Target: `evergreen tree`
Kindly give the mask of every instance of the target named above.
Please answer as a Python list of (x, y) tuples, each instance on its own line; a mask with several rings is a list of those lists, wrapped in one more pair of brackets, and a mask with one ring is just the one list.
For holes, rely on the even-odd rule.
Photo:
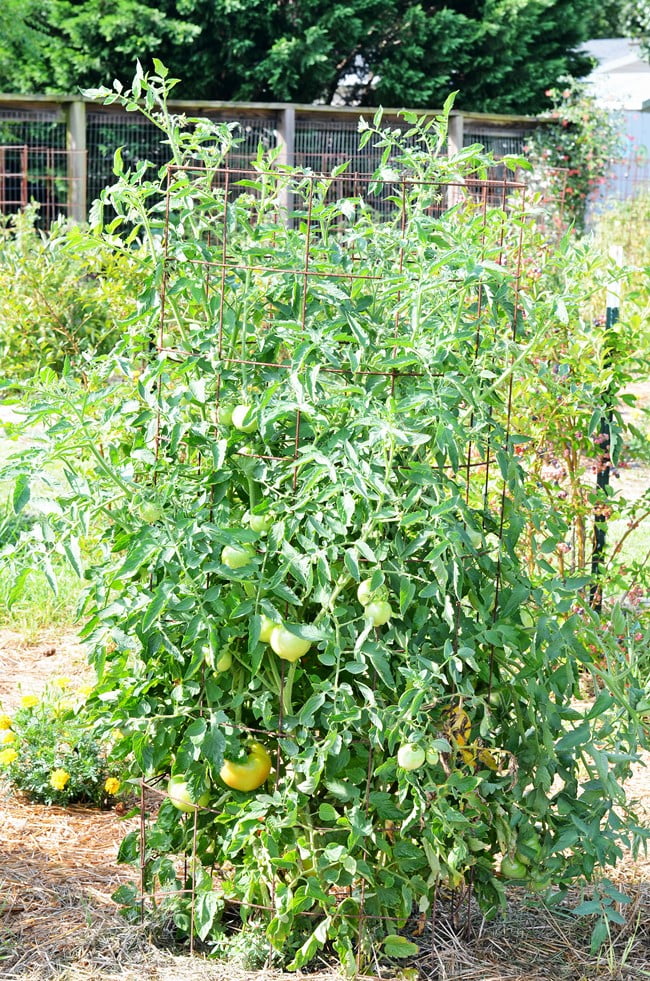
[[(67, 92), (131, 77), (136, 58), (147, 68), (155, 55), (182, 81), (176, 92), (182, 98), (263, 101), (331, 102), (336, 92), (352, 104), (421, 107), (439, 106), (452, 88), (460, 90), (456, 105), (467, 110), (532, 113), (546, 106), (544, 92), (566, 74), (581, 76), (590, 69), (590, 61), (577, 50), (590, 35), (592, 0), (401, 0), (83, 0), (49, 0), (47, 7), (50, 41), (40, 67), (48, 90)], [(31, 73), (6, 71), (1, 88), (23, 87)]]

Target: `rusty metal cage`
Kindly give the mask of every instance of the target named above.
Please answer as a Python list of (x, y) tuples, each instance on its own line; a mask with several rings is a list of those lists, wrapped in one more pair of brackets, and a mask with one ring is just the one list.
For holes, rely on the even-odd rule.
[(81, 153), (67, 148), (67, 126), (65, 116), (60, 107), (39, 107), (26, 106), (17, 108), (0, 107), (0, 213), (11, 214), (33, 204), (37, 206), (36, 221), (46, 227), (57, 217), (70, 215), (73, 200), (80, 186), (79, 168), (74, 165), (73, 158), (79, 159)]
[(36, 206), (35, 221), (40, 225), (47, 227), (57, 218), (71, 216), (75, 195), (79, 194), (83, 178), (79, 174), (79, 168), (71, 167), (71, 158), (83, 156), (83, 151), (78, 151), (25, 144), (17, 145), (0, 145), (0, 211), (5, 214), (13, 214), (32, 205)]
[[(518, 301), (526, 186), (519, 182), (465, 179), (457, 182), (415, 181), (404, 175), (382, 184), (360, 174), (332, 178), (316, 173), (172, 166), (168, 169), (160, 320), (154, 358), (183, 374), (185, 386), (193, 376), (202, 381), (202, 404), (209, 407), (210, 438), (217, 442), (225, 431), (219, 410), (240, 376), (264, 398), (266, 421), (248, 446), (235, 452), (275, 473), (286, 473), (294, 490), (299, 491), (304, 450), (318, 439), (299, 401), (310, 401), (315, 412), (326, 417), (331, 398), (341, 399), (351, 386), (364, 391), (369, 411), (392, 395), (406, 414), (444, 406), (463, 415), (463, 453), (439, 452), (433, 464), (446, 493), (481, 514), (499, 540), (508, 528), (505, 458), (514, 457), (510, 441), (514, 353), (523, 326)], [(196, 847), (198, 828), (214, 816), (208, 806), (187, 817), (192, 847), (178, 859), (179, 882), (169, 887), (153, 872), (149, 817), (152, 800), (166, 796), (158, 781), (142, 781), (140, 841), (142, 907), (185, 897), (190, 907), (192, 945), (194, 936)], [(271, 726), (261, 726), (259, 719), (226, 722), (227, 730), (260, 737), (274, 747), (276, 786), (281, 789), (294, 722), (284, 712), (286, 676), (282, 661), (281, 687)], [(172, 433), (172, 422), (159, 413), (154, 438), (156, 466), (163, 467), (170, 454), (182, 454), (183, 464), (205, 480), (205, 450)], [(355, 916), (361, 929), (374, 918), (362, 875), (332, 894), (331, 917)], [(233, 908), (251, 905), (234, 897), (225, 869), (211, 868), (214, 890)], [(462, 243), (469, 227), (483, 246), (481, 265), (463, 263)], [(270, 918), (282, 914), (282, 895), (272, 886), (270, 904), (253, 903), (249, 910)], [(452, 305), (456, 326), (442, 336), (439, 309), (442, 302)], [(400, 358), (400, 340), (418, 336), (419, 354)], [(493, 385), (499, 392), (488, 408), (480, 399), (480, 388)], [(408, 561), (429, 570), (430, 559), (416, 550)], [(259, 302), (254, 311), (246, 307), (246, 291), (255, 288)], [(489, 360), (491, 380), (481, 380), (476, 366)], [(346, 312), (353, 297), (360, 313), (353, 324)], [(318, 830), (336, 840), (341, 830), (326, 826)], [(498, 603), (501, 569), (497, 559), (495, 590)], [(407, 449), (394, 466), (409, 468)], [(419, 306), (416, 317), (412, 299), (415, 280)], [(453, 644), (461, 644), (457, 617)], [(424, 272), (421, 259), (425, 251), (431, 257)], [(418, 452), (413, 450), (411, 464), (417, 466)], [(199, 214), (200, 235), (192, 224)], [(465, 561), (476, 561), (468, 547)], [(435, 896), (431, 921), (435, 928)]]

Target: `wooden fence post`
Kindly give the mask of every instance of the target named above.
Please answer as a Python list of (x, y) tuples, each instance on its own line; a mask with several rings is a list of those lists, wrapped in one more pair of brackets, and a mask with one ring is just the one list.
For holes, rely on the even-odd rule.
[(462, 150), (464, 139), (464, 117), (462, 112), (452, 111), (449, 117), (448, 134), (448, 155), (453, 156)]
[[(449, 117), (448, 125), (447, 144), (447, 151), (448, 157), (453, 158), (456, 154), (462, 150), (464, 141), (464, 117), (462, 112), (452, 111)], [(447, 193), (447, 199), (448, 207), (451, 208), (460, 203), (464, 197), (464, 193), (460, 185), (450, 184)]]
[[(287, 105), (278, 112), (278, 141), (281, 151), (278, 157), (278, 164), (290, 166), (294, 166), (295, 156), (295, 107)], [(281, 192), (279, 201), (281, 209), (285, 211), (287, 225), (291, 226), (292, 222), (291, 215), (293, 208), (293, 196), (286, 186)]]
[(69, 104), (67, 114), (67, 148), (69, 152), (68, 161), (69, 196), (69, 213), (74, 222), (83, 223), (87, 220), (87, 159), (86, 128), (86, 103), (78, 99)]

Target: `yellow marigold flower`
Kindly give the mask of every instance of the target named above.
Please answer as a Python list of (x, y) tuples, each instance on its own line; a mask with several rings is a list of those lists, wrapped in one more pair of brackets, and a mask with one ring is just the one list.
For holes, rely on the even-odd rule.
[(4, 715), (0, 715), (0, 731), (5, 730), (9, 730), (12, 726), (12, 722), (11, 718), (7, 715), (2, 714)]
[(70, 774), (66, 771), (62, 769), (57, 769), (51, 773), (49, 781), (54, 790), (63, 790), (70, 779)]
[(13, 749), (7, 749), (0, 751), (0, 765), (8, 765), (15, 761), (18, 757), (17, 751)]
[(33, 695), (26, 695), (21, 698), (20, 704), (21, 708), (29, 709), (35, 706), (40, 702), (38, 696), (31, 694)]
[(105, 791), (110, 795), (115, 795), (119, 790), (120, 786), (120, 782), (117, 778), (109, 777), (105, 782), (104, 787)]
[(8, 730), (0, 730), (0, 745), (6, 745), (16, 741), (18, 737), (13, 731), (6, 729)]
[(78, 688), (78, 694), (84, 698), (88, 698), (93, 692), (94, 686), (90, 685), (86, 685)]
[(63, 690), (71, 686), (71, 680), (67, 677), (64, 676), (53, 679), (52, 683), (57, 687), (62, 690)]

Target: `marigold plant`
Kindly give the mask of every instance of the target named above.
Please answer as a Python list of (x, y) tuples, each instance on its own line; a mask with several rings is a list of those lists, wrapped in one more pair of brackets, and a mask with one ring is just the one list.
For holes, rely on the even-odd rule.
[(92, 727), (82, 699), (72, 700), (69, 682), (62, 685), (55, 680), (40, 695), (28, 694), (22, 696), (17, 711), (11, 716), (5, 714), (2, 718), (9, 726), (0, 731), (0, 743), (9, 744), (8, 748), (0, 750), (0, 777), (8, 782), (15, 790), (23, 792), (30, 800), (39, 803), (65, 805), (71, 803), (83, 803), (103, 805), (109, 792), (103, 785), (108, 774), (104, 749), (92, 733)]

